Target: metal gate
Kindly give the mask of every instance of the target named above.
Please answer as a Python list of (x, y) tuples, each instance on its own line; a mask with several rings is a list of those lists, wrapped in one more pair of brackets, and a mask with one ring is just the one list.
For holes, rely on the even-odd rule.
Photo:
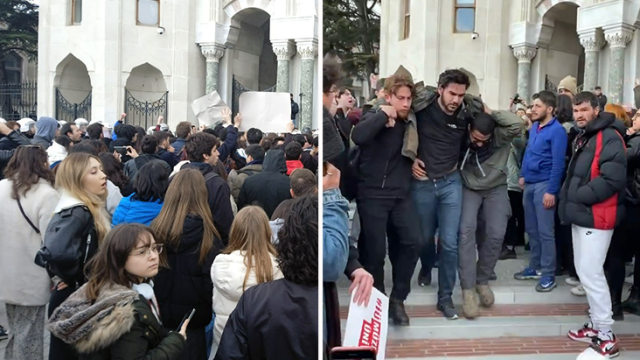
[(55, 118), (58, 120), (63, 120), (69, 122), (74, 121), (79, 118), (83, 118), (90, 121), (91, 119), (92, 91), (90, 91), (83, 101), (79, 103), (71, 103), (63, 96), (59, 88), (54, 89), (56, 93), (55, 100), (56, 105), (55, 108)]
[(125, 104), (124, 111), (127, 115), (127, 119), (126, 123), (131, 125), (143, 127), (145, 131), (150, 127), (156, 125), (158, 116), (162, 115), (164, 118), (164, 123), (168, 123), (168, 91), (157, 100), (152, 102), (139, 100), (134, 97), (129, 90), (125, 89)]
[[(233, 75), (232, 88), (232, 118), (239, 112), (239, 98), (242, 93), (250, 91), (256, 91), (254, 90), (248, 89), (242, 85), (239, 81), (236, 80), (235, 75)], [(276, 84), (268, 89), (262, 90), (262, 92), (276, 92)]]
[(0, 84), (0, 116), (6, 120), (12, 120), (16, 121), (25, 117), (29, 117), (33, 119), (37, 119), (37, 83), (21, 83), (19, 84)]

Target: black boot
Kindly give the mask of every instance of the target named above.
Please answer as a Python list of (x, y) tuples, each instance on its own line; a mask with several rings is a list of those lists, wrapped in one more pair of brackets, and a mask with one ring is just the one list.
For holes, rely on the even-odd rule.
[(421, 269), (418, 276), (418, 285), (422, 287), (430, 286), (432, 282), (432, 276), (431, 271), (425, 271)]
[(401, 326), (409, 326), (410, 320), (406, 313), (403, 301), (397, 299), (391, 298), (389, 304), (389, 317), (392, 321), (394, 325)]
[(633, 286), (630, 290), (630, 295), (626, 301), (622, 302), (622, 307), (624, 311), (636, 315), (640, 315), (640, 288)]
[(612, 319), (616, 321), (623, 321), (624, 319), (624, 314), (621, 302), (621, 293), (617, 292), (611, 292), (612, 309), (613, 315), (612, 314)]
[(506, 246), (504, 246), (501, 251), (500, 255), (499, 256), (499, 260), (516, 259), (517, 257), (515, 250), (516, 249), (511, 249), (511, 250)]

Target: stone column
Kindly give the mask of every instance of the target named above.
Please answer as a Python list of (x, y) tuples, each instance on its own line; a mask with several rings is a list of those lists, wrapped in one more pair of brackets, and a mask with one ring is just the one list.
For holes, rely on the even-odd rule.
[(206, 94), (210, 94), (215, 90), (217, 90), (218, 75), (219, 69), (219, 62), (224, 54), (225, 48), (218, 44), (208, 43), (200, 44), (202, 53), (206, 58)]
[(536, 56), (537, 50), (536, 46), (528, 44), (522, 44), (524, 45), (513, 46), (513, 55), (518, 59), (518, 68), (517, 89), (519, 96), (527, 102), (530, 102), (530, 94), (529, 87), (530, 89), (531, 60)]
[(301, 76), (300, 89), (302, 94), (301, 101), (301, 112), (299, 130), (307, 127), (311, 128), (312, 127), (314, 87), (314, 67), (318, 52), (318, 44), (316, 39), (312, 41), (297, 42), (297, 51), (301, 56)]
[(580, 42), (585, 50), (585, 64), (583, 86), (583, 91), (593, 91), (596, 86), (598, 86), (599, 62), (600, 49), (603, 47), (605, 42), (601, 34), (593, 30), (586, 33), (580, 33)]
[(622, 102), (624, 90), (624, 58), (626, 45), (631, 41), (633, 34), (633, 28), (629, 26), (623, 25), (605, 29), (605, 38), (609, 45), (611, 50), (611, 54), (608, 77), (609, 79), (608, 87), (606, 95), (608, 96), (608, 103), (619, 104)]
[(290, 61), (291, 57), (295, 54), (295, 45), (290, 41), (282, 43), (277, 42), (272, 44), (273, 50), (277, 57), (278, 62), (277, 67), (277, 81), (276, 92), (281, 92), (290, 93), (289, 77), (290, 69)]

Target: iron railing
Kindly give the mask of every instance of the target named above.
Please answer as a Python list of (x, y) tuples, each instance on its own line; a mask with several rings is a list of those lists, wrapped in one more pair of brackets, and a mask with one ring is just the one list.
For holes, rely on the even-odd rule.
[(168, 124), (168, 91), (163, 94), (160, 99), (151, 102), (138, 100), (133, 96), (129, 90), (125, 89), (125, 102), (124, 111), (127, 115), (127, 124), (144, 127), (145, 131), (150, 127), (156, 124), (158, 116), (164, 116), (164, 122)]
[[(237, 80), (233, 74), (232, 83), (232, 119), (239, 111), (239, 98), (242, 93), (250, 91), (255, 91), (245, 87)], [(260, 91), (263, 92), (275, 92), (277, 85), (275, 85), (267, 89)]]
[(59, 88), (55, 89), (56, 94), (55, 99), (56, 103), (55, 110), (55, 118), (59, 120), (64, 120), (68, 122), (72, 122), (79, 118), (83, 118), (91, 121), (92, 97), (92, 92), (90, 91), (83, 101), (79, 103), (72, 103), (65, 98)]
[(34, 83), (26, 82), (28, 83), (8, 84), (0, 84), (0, 116), (6, 120), (12, 120), (16, 121), (25, 117), (29, 117), (33, 119), (37, 119), (37, 83), (33, 82)]

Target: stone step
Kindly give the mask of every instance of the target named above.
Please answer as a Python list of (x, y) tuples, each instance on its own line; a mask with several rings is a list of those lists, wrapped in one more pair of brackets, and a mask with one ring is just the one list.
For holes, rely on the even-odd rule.
[[(425, 359), (432, 360), (449, 360), (453, 359), (476, 360), (576, 360), (577, 353), (571, 352), (572, 353), (540, 354), (542, 353), (519, 355), (510, 354), (508, 355), (501, 355), (473, 356), (462, 355), (460, 356), (432, 356), (417, 358), (412, 357), (408, 358), (404, 357), (403, 360), (421, 360)], [(616, 360), (635, 360), (640, 359), (640, 351), (624, 351)]]

